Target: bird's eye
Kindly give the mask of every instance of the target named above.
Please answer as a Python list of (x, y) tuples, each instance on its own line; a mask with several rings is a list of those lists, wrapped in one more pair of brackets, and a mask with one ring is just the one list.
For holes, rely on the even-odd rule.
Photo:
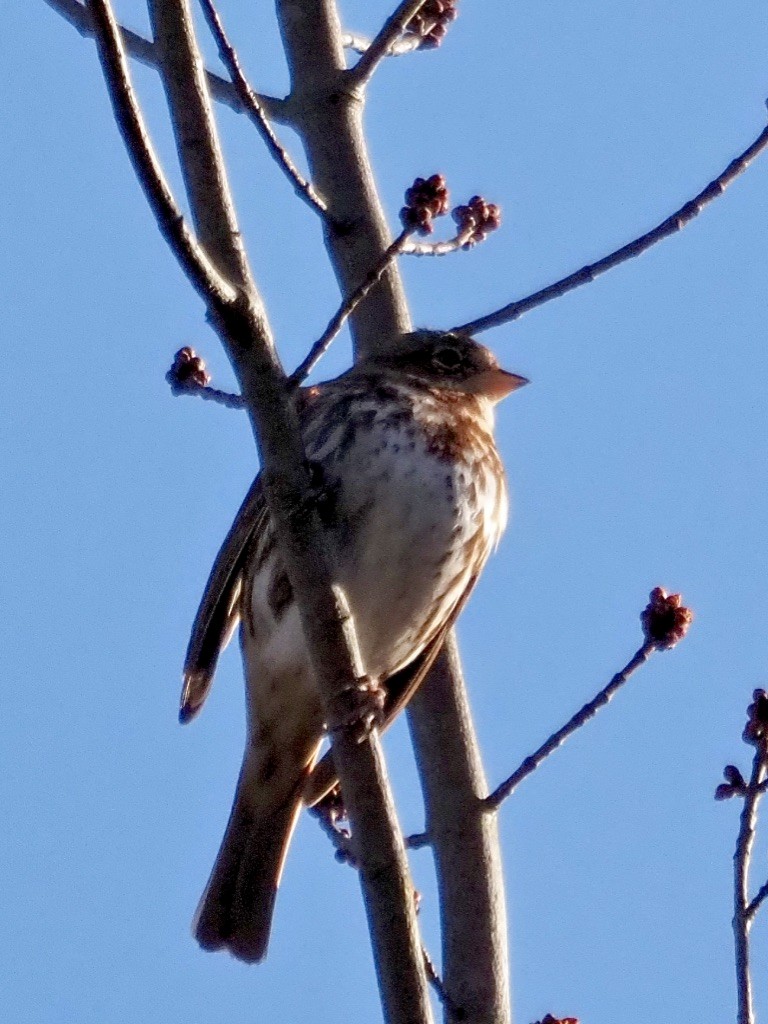
[(462, 364), (463, 360), (460, 352), (454, 348), (447, 347), (438, 349), (433, 355), (432, 360), (434, 366), (441, 370), (447, 370), (451, 371), (456, 369)]

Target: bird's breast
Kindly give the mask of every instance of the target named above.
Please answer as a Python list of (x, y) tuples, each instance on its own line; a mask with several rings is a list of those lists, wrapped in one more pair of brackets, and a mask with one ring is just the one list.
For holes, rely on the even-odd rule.
[(307, 439), (308, 455), (322, 464), (334, 502), (329, 528), (340, 582), (345, 589), (354, 618), (363, 661), (370, 675), (389, 675), (413, 659), (436, 633), (480, 570), (504, 527), (507, 503), (504, 480), (490, 434), (474, 425), (468, 436), (460, 437), (461, 423), (438, 408), (419, 420), (407, 405), (360, 402), (329, 429), (327, 423)]

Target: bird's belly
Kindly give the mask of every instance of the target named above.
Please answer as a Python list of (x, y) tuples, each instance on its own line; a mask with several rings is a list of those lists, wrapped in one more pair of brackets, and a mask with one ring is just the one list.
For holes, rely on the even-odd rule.
[(468, 585), (471, 559), (467, 557), (469, 547), (476, 542), (481, 528), (471, 502), (467, 500), (471, 482), (465, 469), (416, 450), (407, 458), (391, 443), (366, 462), (365, 474), (347, 473), (339, 498), (339, 528), (335, 531), (337, 572), (352, 611), (363, 663), (370, 676), (387, 677), (418, 655), (447, 618)]

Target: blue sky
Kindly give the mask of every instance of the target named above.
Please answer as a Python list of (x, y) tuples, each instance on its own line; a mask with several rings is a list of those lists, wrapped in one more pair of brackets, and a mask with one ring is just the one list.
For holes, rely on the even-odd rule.
[[(0, 904), (6, 924), (0, 967), (7, 1018), (20, 1024), (227, 1023), (381, 1019), (357, 884), (309, 818), (300, 824), (284, 876), (269, 959), (256, 969), (198, 951), (188, 925), (226, 823), (243, 738), (242, 688), (237, 650), (227, 653), (206, 711), (188, 728), (176, 724), (180, 669), (189, 628), (208, 568), (256, 467), (245, 416), (169, 394), (163, 376), (175, 349), (190, 343), (203, 352), (220, 387), (232, 377), (194, 295), (158, 235), (113, 125), (93, 46), (38, 1), (9, 6), (0, 46), (6, 74), (2, 179), (7, 237), (0, 259), (5, 304), (4, 399), (0, 416), (2, 709), (0, 716)], [(534, 1021), (548, 1011), (594, 1024), (644, 1024), (654, 1019), (732, 1020), (731, 863), (738, 807), (711, 800), (724, 763), (749, 761), (740, 735), (751, 690), (768, 682), (766, 537), (768, 158), (764, 157), (686, 231), (586, 288), (483, 336), (506, 364), (534, 381), (500, 408), (498, 436), (514, 497), (510, 529), (458, 628), (489, 778), (495, 784), (614, 673), (640, 645), (639, 614), (654, 584), (681, 591), (698, 616), (686, 642), (669, 654), (657, 655), (613, 705), (528, 780), (501, 812), (517, 1021)], [(768, 10), (759, 0), (632, 4), (596, 0), (592, 4), (464, 5), (442, 51), (391, 60), (372, 85), (367, 120), (376, 173), (392, 222), (413, 177), (442, 171), (457, 203), (478, 192), (503, 207), (504, 229), (468, 255), (402, 262), (416, 323), (436, 328), (463, 322), (548, 283), (648, 229), (714, 177), (763, 128), (768, 87)], [(244, 230), (286, 364), (296, 364), (339, 300), (312, 215), (294, 199), (248, 125), (226, 110), (220, 117)], [(287, 86), (271, 6), (229, 2), (221, 7), (256, 85), (277, 94)], [(405, 830), (419, 830), (423, 815), (403, 723), (385, 741)], [(179, 181), (154, 73), (137, 69), (136, 80), (174, 185)], [(412, 855), (427, 945), (438, 958), (439, 939), (428, 851)], [(758, 1012), (768, 1016), (768, 925), (758, 918), (754, 931)], [(343, 6), (348, 27), (373, 32), (389, 8), (349, 2)], [(344, 339), (321, 367), (329, 377), (348, 364)], [(132, 28), (147, 24), (141, 3), (117, 7)], [(765, 881), (768, 823), (756, 854), (755, 882)]]

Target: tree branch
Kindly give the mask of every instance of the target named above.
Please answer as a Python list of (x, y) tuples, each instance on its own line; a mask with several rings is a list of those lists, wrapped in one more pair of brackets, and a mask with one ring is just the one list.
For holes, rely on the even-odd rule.
[(312, 346), (304, 360), (289, 377), (289, 383), (297, 387), (309, 374), (328, 349), (346, 321), (379, 281), (393, 260), (404, 250), (413, 228), (402, 231), (386, 250), (381, 261), (345, 300), (329, 322), (324, 332)]
[(681, 593), (669, 594), (662, 587), (656, 587), (650, 593), (649, 602), (640, 615), (645, 642), (632, 658), (591, 701), (586, 704), (560, 729), (556, 732), (532, 755), (525, 759), (518, 769), (488, 797), (482, 803), (487, 811), (496, 811), (505, 798), (555, 750), (573, 733), (596, 715), (599, 710), (606, 705), (637, 669), (646, 662), (654, 650), (670, 650), (686, 636), (694, 617), (693, 612), (683, 604)]
[[(295, 126), (305, 147), (312, 180), (328, 205), (328, 216), (323, 224), (326, 244), (342, 297), (352, 294), (364, 275), (379, 264), (392, 238), (377, 192), (363, 131), (361, 97), (348, 87), (338, 14), (333, 0), (277, 0), (276, 7), (291, 76), (291, 103)], [(398, 267), (392, 262), (365, 302), (349, 319), (355, 351), (372, 355), (412, 328)]]
[(221, 305), (235, 301), (236, 293), (230, 282), (223, 278), (189, 229), (172, 194), (154, 150), (132, 87), (128, 66), (117, 23), (108, 0), (91, 0), (99, 57), (108, 87), (115, 117), (124, 140), (136, 174), (162, 233), (197, 292), (205, 299), (212, 298)]
[[(267, 495), (286, 567), (299, 605), (304, 633), (330, 727), (339, 726), (333, 711), (340, 694), (354, 689), (363, 675), (351, 617), (343, 595), (335, 586), (311, 489), (295, 405), (277, 358), (257, 291), (251, 282), (229, 198), (205, 88), (200, 88), (202, 67), (186, 0), (150, 0), (160, 49), (166, 54), (162, 62), (177, 138), (194, 215), (217, 248), (216, 256), (230, 273), (240, 275), (241, 288), (234, 301), (222, 301), (218, 294), (208, 295), (209, 311), (239, 376), (259, 446)], [(333, 751), (355, 837), (355, 849), (377, 954), (387, 1020), (392, 1024), (429, 1024), (429, 1002), (405, 852), (385, 774), (380, 745), (375, 732), (363, 743), (346, 728), (338, 728), (333, 737)], [(100, 50), (120, 50), (119, 32), (108, 0), (90, 0), (100, 26)], [(107, 75), (118, 109), (126, 105), (128, 76)], [(202, 210), (202, 181), (211, 179), (220, 194), (208, 197), (209, 211)], [(189, 152), (195, 145), (206, 152)], [(115, 62), (106, 60), (106, 71)]]
[[(342, 36), (342, 43), (345, 48), (362, 55), (369, 50), (372, 44), (371, 39), (354, 32), (345, 32)], [(387, 56), (395, 56), (412, 52), (421, 46), (422, 40), (417, 35), (405, 37), (390, 45)]]
[(762, 796), (760, 785), (766, 775), (765, 744), (758, 744), (754, 757), (751, 776), (744, 799), (734, 858), (734, 913), (733, 922), (737, 992), (737, 1024), (755, 1024), (750, 963), (750, 946), (749, 939), (751, 924), (757, 907), (750, 913), (752, 905), (749, 899), (749, 873), (756, 832), (758, 804)]
[(461, 1009), (455, 1005), (446, 989), (426, 946), (422, 946), (422, 951), (426, 974), (428, 979), (445, 1011), (446, 1018), (453, 1021), (461, 1021), (465, 1019)]
[[(205, 78), (203, 62), (195, 37), (189, 0), (148, 0), (148, 7), (160, 63), (159, 68), (169, 108), (182, 173), (193, 217), (200, 238), (212, 257), (235, 284), (247, 291), (252, 300), (260, 305), (239, 228)], [(265, 325), (262, 334), (267, 344), (273, 345)]]
[[(392, 260), (400, 253), (404, 251), (413, 228), (404, 229), (387, 249), (381, 262), (360, 284), (350, 296), (346, 298), (329, 322), (324, 332), (312, 346), (304, 360), (288, 378), (289, 387), (298, 387), (304, 380), (327, 351), (346, 321), (379, 281)], [(186, 376), (180, 377), (176, 363), (166, 375), (174, 395), (194, 395), (232, 409), (242, 409), (246, 405), (240, 395), (225, 392), (209, 386), (207, 379), (200, 381)], [(200, 358), (191, 350), (182, 350), (176, 357), (187, 351), (196, 359)]]
[(656, 648), (654, 642), (646, 641), (624, 668), (614, 675), (610, 682), (587, 703), (562, 727), (549, 737), (533, 754), (528, 756), (515, 771), (488, 796), (481, 802), (488, 811), (496, 811), (504, 800), (512, 793), (523, 780), (535, 771), (544, 760), (559, 747), (576, 731), (597, 714), (600, 709), (606, 705), (637, 669), (647, 661)]
[(380, 64), (403, 35), (409, 23), (423, 5), (426, 0), (403, 0), (387, 20), (381, 30), (367, 48), (355, 67), (348, 72), (350, 79), (356, 88), (362, 88), (371, 78)]
[[(332, 0), (277, 0), (277, 10), (292, 79), (291, 99), (296, 128), (303, 139), (314, 183), (328, 203), (332, 223), (346, 225), (346, 231), (326, 231), (326, 243), (342, 296), (351, 293), (365, 272), (379, 263), (391, 239), (376, 189), (362, 129), (360, 97), (349, 93), (344, 76), (345, 62), (338, 16)], [(503, 1024), (509, 1021), (509, 981), (503, 883), (495, 822), (491, 816), (482, 815), (481, 840), (460, 846), (448, 828), (435, 837), (435, 856), (442, 862), (441, 913), (452, 957), (445, 983), (455, 996), (454, 981), (466, 977), (466, 985), (475, 998), (477, 1022)], [(422, 786), (440, 785), (444, 755), (427, 737), (431, 735), (461, 736), (461, 743), (450, 744), (453, 794), (474, 793), (476, 802), (488, 789), (476, 777), (480, 756), (468, 711), (457, 659), (442, 662), (438, 670), (427, 677), (409, 708), (409, 718), (419, 726), (412, 730), (422, 773)], [(412, 327), (397, 263), (393, 261), (364, 304), (359, 305), (349, 320), (356, 353), (369, 355), (384, 350)], [(474, 929), (465, 932), (452, 922), (452, 907), (470, 899), (465, 882), (470, 876), (487, 892), (485, 906), (493, 909), (485, 918), (480, 909), (474, 921)], [(477, 948), (490, 951), (481, 966), (482, 982), (474, 986), (470, 976), (479, 964)], [(476, 932), (483, 932), (479, 947)], [(425, 750), (418, 752), (424, 736)]]
[(291, 183), (297, 196), (322, 217), (326, 211), (326, 205), (314, 190), (310, 182), (303, 178), (285, 149), (280, 143), (271, 127), (259, 98), (253, 90), (242, 70), (236, 51), (227, 36), (221, 19), (212, 0), (201, 0), (203, 11), (218, 48), (221, 59), (225, 66), (236, 89), (246, 113), (261, 135), (270, 153)]
[(723, 770), (726, 782), (718, 787), (714, 798), (721, 799), (737, 796), (744, 800), (741, 814), (734, 856), (734, 913), (732, 922), (734, 937), (737, 998), (737, 1024), (755, 1024), (750, 959), (750, 932), (756, 913), (768, 895), (768, 882), (763, 884), (753, 899), (749, 899), (749, 879), (752, 855), (756, 836), (758, 805), (765, 794), (768, 781), (768, 693), (763, 689), (755, 689), (752, 695), (752, 701), (747, 710), (747, 720), (742, 737), (744, 742), (754, 747), (750, 778), (747, 783), (736, 765), (729, 765)]
[(411, 255), (419, 257), (438, 257), (452, 254), (466, 247), (475, 229), (469, 227), (457, 233), (453, 238), (438, 242), (421, 242), (411, 241), (402, 248), (403, 255)]
[[(757, 913), (762, 904), (768, 896), (768, 880), (760, 888), (753, 899), (750, 902), (746, 909), (746, 915), (747, 921), (751, 922)], [(765, 792), (765, 784), (758, 790), (761, 794)]]
[(440, 900), (442, 940), (443, 986), (450, 995), (455, 1018), (467, 1024), (508, 1024), (511, 1020), (505, 896), (496, 817), (483, 813), (482, 800), (487, 787), (463, 679), (455, 638), (451, 636), (426, 682), (419, 688), (408, 706), (408, 722), (414, 744), (425, 804), (426, 830), (434, 855)]
[[(79, 0), (43, 0), (47, 5), (67, 21), (85, 38), (93, 38), (95, 34), (92, 18), (87, 6)], [(125, 27), (119, 26), (125, 52), (146, 66), (157, 69), (158, 65), (158, 57), (155, 45), (152, 41)], [(214, 99), (227, 105), (236, 112), (242, 112), (244, 108), (239, 95), (233, 83), (210, 71), (205, 71), (210, 92)], [(268, 117), (279, 122), (290, 122), (290, 117), (286, 100), (259, 94), (259, 102)]]
[(527, 312), (594, 280), (598, 276), (628, 260), (641, 254), (661, 240), (679, 232), (710, 203), (724, 192), (734, 179), (739, 176), (768, 145), (768, 127), (766, 127), (750, 145), (726, 167), (724, 171), (692, 199), (650, 231), (628, 243), (595, 263), (589, 265), (532, 294), (508, 304), (493, 312), (451, 329), (456, 331), (472, 334), (516, 320)]

